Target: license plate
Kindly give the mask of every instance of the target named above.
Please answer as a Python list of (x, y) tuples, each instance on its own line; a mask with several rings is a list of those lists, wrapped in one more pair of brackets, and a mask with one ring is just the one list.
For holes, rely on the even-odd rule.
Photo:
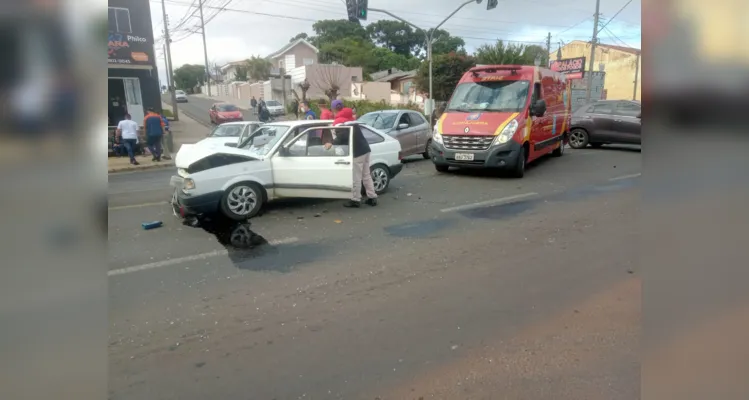
[(456, 153), (455, 156), (455, 160), (460, 161), (473, 161), (474, 159), (474, 154), (470, 153)]

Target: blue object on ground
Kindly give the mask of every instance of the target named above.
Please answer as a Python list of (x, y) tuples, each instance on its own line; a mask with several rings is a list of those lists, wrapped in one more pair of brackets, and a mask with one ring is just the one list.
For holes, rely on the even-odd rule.
[(153, 221), (151, 222), (146, 222), (142, 223), (142, 225), (143, 229), (148, 230), (157, 228), (162, 226), (164, 222), (160, 221)]

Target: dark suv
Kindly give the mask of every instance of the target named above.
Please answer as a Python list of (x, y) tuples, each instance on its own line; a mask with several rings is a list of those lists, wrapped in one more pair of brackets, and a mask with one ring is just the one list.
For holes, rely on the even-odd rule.
[(596, 147), (606, 144), (641, 144), (641, 105), (640, 101), (620, 100), (602, 100), (583, 106), (572, 114), (571, 128), (569, 135), (569, 145), (575, 149), (584, 148), (588, 145)]

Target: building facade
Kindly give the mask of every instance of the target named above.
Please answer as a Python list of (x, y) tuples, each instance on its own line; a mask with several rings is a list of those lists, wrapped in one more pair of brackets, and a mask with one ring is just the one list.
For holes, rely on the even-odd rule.
[(158, 72), (155, 59), (154, 40), (149, 0), (108, 0), (108, 109), (110, 126), (115, 125), (129, 112), (133, 120), (141, 124), (146, 111), (150, 107), (161, 111), (161, 102)]
[[(596, 49), (594, 71), (599, 71), (601, 65), (605, 74), (604, 93), (603, 97), (614, 100), (624, 99), (633, 100), (640, 100), (640, 95), (642, 62), (640, 49), (604, 44), (597, 44)], [(591, 49), (591, 44), (584, 41), (572, 41), (559, 49), (562, 59), (585, 57), (589, 60)], [(557, 50), (550, 54), (550, 60), (555, 60), (557, 56)], [(588, 65), (585, 65), (586, 75), (588, 72)]]

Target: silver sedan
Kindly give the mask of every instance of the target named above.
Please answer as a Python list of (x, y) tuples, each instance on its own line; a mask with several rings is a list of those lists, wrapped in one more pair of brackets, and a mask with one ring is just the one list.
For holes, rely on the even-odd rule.
[(432, 131), (425, 117), (419, 111), (405, 110), (384, 110), (367, 113), (358, 118), (358, 121), (381, 131), (398, 140), (401, 145), (401, 157), (405, 157), (413, 155), (420, 154), (426, 159), (430, 158), (428, 152), (429, 151)]

